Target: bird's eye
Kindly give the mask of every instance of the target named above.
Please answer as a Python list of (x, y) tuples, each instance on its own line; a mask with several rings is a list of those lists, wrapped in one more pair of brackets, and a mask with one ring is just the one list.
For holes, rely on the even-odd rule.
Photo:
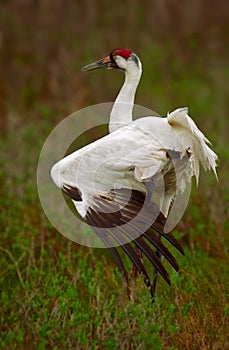
[(115, 54), (114, 56), (112, 51), (109, 56), (111, 61), (111, 62), (115, 63), (115, 60), (116, 56)]

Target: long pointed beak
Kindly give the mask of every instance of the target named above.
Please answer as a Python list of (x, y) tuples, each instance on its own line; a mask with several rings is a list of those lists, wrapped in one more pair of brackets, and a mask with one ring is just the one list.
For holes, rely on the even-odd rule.
[(112, 63), (109, 56), (106, 57), (95, 62), (91, 64), (87, 65), (82, 68), (81, 67), (81, 71), (88, 71), (101, 68), (112, 68)]

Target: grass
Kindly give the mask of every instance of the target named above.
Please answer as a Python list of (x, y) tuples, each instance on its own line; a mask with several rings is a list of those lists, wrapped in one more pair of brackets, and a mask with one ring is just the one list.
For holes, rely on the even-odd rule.
[[(228, 212), (228, 163), (229, 155), (227, 146), (228, 120), (228, 62), (220, 50), (221, 45), (224, 51), (227, 46), (225, 30), (212, 32), (201, 27), (202, 20), (206, 21), (212, 19), (206, 15), (195, 28), (200, 32), (200, 44), (194, 34), (189, 41), (182, 37), (160, 42), (162, 33), (159, 29), (169, 24), (169, 13), (152, 31), (144, 29), (143, 23), (151, 24), (150, 16), (159, 16), (160, 11), (147, 11), (139, 5), (139, 14), (136, 18), (136, 27), (128, 16), (124, 39), (114, 33), (113, 25), (105, 31), (104, 41), (99, 28), (95, 30), (96, 19), (91, 12), (86, 19), (85, 26), (78, 26), (74, 19), (75, 3), (65, 16), (61, 8), (46, 7), (44, 2), (40, 10), (51, 15), (47, 22), (28, 4), (12, 1), (11, 6), (17, 11), (11, 12), (5, 3), (0, 12), (2, 21), (3, 41), (8, 43), (0, 58), (5, 66), (0, 94), (1, 131), (6, 130), (0, 140), (0, 230), (1, 234), (0, 253), (0, 348), (8, 350), (34, 349), (38, 350), (87, 349), (138, 349), (169, 350), (198, 349), (221, 350), (229, 348), (229, 306), (228, 265), (229, 261)], [(179, 106), (190, 106), (193, 118), (210, 139), (220, 159), (218, 172), (220, 183), (216, 182), (212, 174), (201, 174), (199, 189), (193, 188), (189, 205), (175, 233), (186, 251), (184, 257), (172, 249), (181, 267), (181, 274), (177, 275), (166, 265), (171, 275), (171, 288), (159, 277), (156, 301), (152, 306), (147, 290), (139, 276), (136, 286), (132, 281), (134, 300), (129, 302), (121, 276), (109, 253), (103, 249), (96, 249), (80, 246), (66, 239), (52, 227), (46, 218), (39, 201), (36, 185), (36, 170), (40, 151), (48, 134), (58, 122), (73, 111), (89, 104), (113, 100), (121, 79), (117, 72), (98, 72), (82, 76), (78, 69), (95, 57), (100, 58), (97, 48), (106, 53), (106, 39), (110, 50), (119, 46), (133, 46), (142, 58), (144, 70), (142, 81), (137, 94), (137, 103), (154, 109), (162, 115)], [(111, 14), (118, 27), (122, 6)], [(109, 17), (101, 19), (104, 29), (109, 21)], [(82, 43), (83, 31), (87, 29), (88, 38)], [(124, 257), (127, 270), (131, 271), (131, 263)], [(207, 50), (201, 49), (205, 38)], [(219, 47), (218, 52), (213, 46), (217, 42)], [(183, 17), (187, 22), (189, 10)], [(219, 41), (212, 40), (219, 33)], [(50, 31), (50, 26), (56, 28), (55, 32)], [(115, 46), (110, 47), (111, 37)], [(23, 26), (20, 15), (23, 10)], [(143, 35), (135, 35), (137, 29)], [(99, 2), (101, 9), (106, 6)], [(148, 35), (153, 32), (154, 38)]]
[[(174, 251), (181, 266), (181, 276), (171, 271), (172, 286), (168, 287), (160, 278), (155, 305), (151, 304), (148, 292), (139, 277), (137, 286), (133, 286), (135, 302), (128, 301), (125, 289), (120, 275), (107, 251), (100, 249), (95, 249), (78, 246), (61, 236), (47, 221), (39, 203), (35, 182), (37, 157), (50, 124), (44, 119), (35, 131), (32, 123), (17, 129), (17, 135), (12, 143), (13, 131), (2, 143), (1, 186), (1, 243), (0, 252), (1, 278), (0, 282), (1, 298), (1, 349), (23, 349), (27, 348), (42, 349), (146, 349), (153, 345), (153, 349), (223, 349), (228, 344), (228, 286), (226, 282), (228, 278), (228, 238), (226, 234), (227, 227), (223, 217), (214, 217), (216, 203), (209, 201), (209, 196), (216, 197), (221, 187), (214, 182), (214, 186), (209, 190), (208, 182), (212, 182), (212, 176), (206, 177), (206, 181), (200, 185), (201, 189), (192, 194), (191, 203), (184, 218), (176, 233), (181, 239), (185, 248), (185, 257), (180, 256)], [(7, 161), (6, 149), (15, 162), (9, 165)], [(131, 263), (126, 259), (127, 267), (131, 270)], [(210, 194), (202, 191), (206, 187)], [(220, 202), (222, 208), (225, 204)]]

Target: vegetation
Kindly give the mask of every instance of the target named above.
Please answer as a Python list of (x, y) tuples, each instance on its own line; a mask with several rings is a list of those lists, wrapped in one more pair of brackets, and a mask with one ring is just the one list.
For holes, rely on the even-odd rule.
[[(59, 2), (44, 0), (36, 2), (13, 0), (1, 5), (0, 14), (1, 23), (0, 30), (0, 123), (1, 129), (0, 152), (0, 225), (1, 233), (0, 256), (0, 349), (36, 349), (40, 350), (85, 349), (212, 349), (217, 350), (229, 348), (228, 264), (229, 260), (229, 247), (227, 206), (228, 200), (228, 162), (229, 154), (227, 146), (228, 118), (228, 80), (229, 76), (228, 57), (228, 3), (212, 1), (210, 7), (207, 0), (190, 2), (185, 5), (176, 1), (147, 1), (143, 4), (134, 1), (110, 3), (102, 0), (87, 2), (77, 1)], [(168, 287), (159, 277), (156, 302), (152, 305), (147, 291), (139, 276), (137, 285), (132, 284), (135, 302), (129, 301), (119, 272), (107, 251), (80, 246), (66, 239), (53, 228), (46, 218), (39, 201), (36, 186), (36, 170), (39, 153), (46, 138), (54, 126), (72, 112), (93, 103), (112, 101), (121, 83), (121, 76), (116, 72), (97, 72), (89, 75), (79, 72), (80, 67), (103, 56), (116, 47), (130, 47), (142, 58), (144, 73), (137, 97), (137, 104), (152, 108), (162, 115), (179, 106), (189, 106), (191, 115), (213, 143), (213, 147), (220, 158), (217, 183), (212, 174), (202, 174), (198, 190), (193, 188), (189, 206), (182, 221), (176, 229), (176, 234), (185, 248), (185, 258), (174, 251), (181, 267), (180, 276), (170, 270), (172, 278), (172, 286)], [(126, 264), (131, 272), (131, 264), (126, 258)]]

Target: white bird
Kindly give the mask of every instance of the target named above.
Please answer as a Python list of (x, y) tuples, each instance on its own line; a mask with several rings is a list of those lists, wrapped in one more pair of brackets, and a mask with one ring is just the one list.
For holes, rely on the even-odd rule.
[[(115, 245), (119, 244), (132, 261), (137, 270), (142, 274), (146, 285), (150, 288), (151, 294), (154, 298), (157, 270), (169, 284), (169, 276), (160, 260), (160, 254), (164, 255), (174, 268), (178, 271), (179, 267), (175, 259), (161, 241), (160, 236), (164, 237), (183, 254), (183, 249), (170, 233), (164, 233), (163, 229), (177, 193), (182, 193), (194, 175), (198, 183), (200, 163), (205, 170), (213, 170), (216, 176), (216, 166), (217, 156), (207, 144), (211, 144), (189, 116), (187, 108), (176, 109), (165, 118), (150, 116), (143, 117), (133, 121), (132, 116), (135, 94), (142, 72), (142, 65), (136, 54), (126, 49), (116, 49), (108, 56), (83, 68), (84, 71), (100, 68), (111, 68), (125, 71), (125, 82), (117, 97), (110, 115), (109, 134), (102, 138), (72, 153), (54, 165), (51, 170), (51, 176), (56, 185), (71, 197), (77, 210), (110, 250), (120, 269), (128, 287), (129, 281), (127, 273), (118, 250)], [(156, 268), (152, 284), (143, 264), (139, 251), (144, 253)], [(146, 241), (151, 242), (157, 249), (156, 255)], [(134, 242), (138, 250), (134, 249), (130, 241)], [(159, 233), (158, 237), (153, 230)]]

